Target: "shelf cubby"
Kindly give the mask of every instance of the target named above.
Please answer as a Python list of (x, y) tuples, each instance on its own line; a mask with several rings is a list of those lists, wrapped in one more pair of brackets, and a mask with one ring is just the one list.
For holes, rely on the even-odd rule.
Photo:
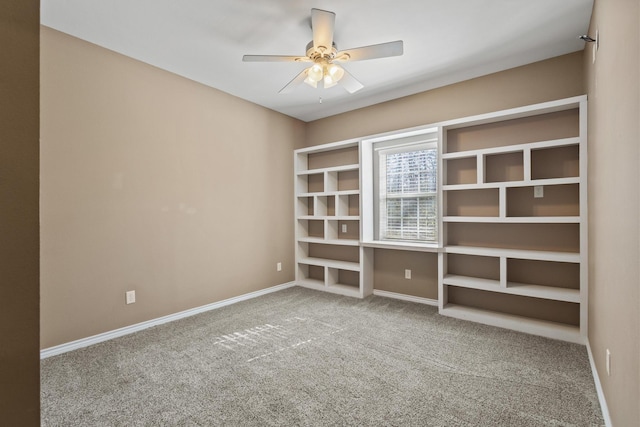
[(359, 220), (327, 220), (326, 236), (328, 240), (338, 241), (338, 243), (346, 243), (346, 241), (359, 242)]
[(525, 285), (524, 284), (539, 286), (542, 287), (564, 289), (579, 291), (580, 287), (580, 263), (556, 262), (511, 258), (507, 258), (507, 266), (506, 279), (508, 283)]
[(508, 118), (496, 116), (494, 120), (489, 119), (484, 123), (477, 124), (471, 123), (455, 126), (447, 130), (446, 153), (453, 153), (502, 147), (511, 147), (526, 144), (537, 141), (549, 140), (579, 136), (580, 108), (572, 108), (565, 110), (561, 110), (548, 113)]
[(446, 201), (446, 216), (488, 217), (499, 217), (499, 192), (498, 188), (487, 188), (485, 189), (476, 189), (453, 191), (448, 191), (445, 193)]
[(448, 265), (447, 274), (464, 277), (472, 277), (499, 282), (500, 280), (500, 258), (496, 257), (462, 254), (456, 254), (452, 253), (447, 255), (447, 261)]
[(534, 194), (534, 186), (514, 187), (510, 187), (506, 189), (506, 213), (507, 217), (556, 217), (567, 216), (580, 217), (579, 184), (575, 184), (568, 184), (543, 186), (543, 197), (537, 199)]
[(306, 162), (304, 169), (310, 170), (317, 169), (326, 169), (349, 165), (357, 165), (359, 162), (359, 153), (357, 144), (351, 144), (347, 147), (324, 150), (320, 148), (316, 151), (311, 151), (299, 150), (298, 152), (303, 154), (306, 158)]
[(325, 268), (320, 266), (304, 264), (298, 263), (298, 276), (299, 280), (309, 285), (314, 285), (318, 287), (324, 287), (325, 283)]
[(566, 341), (578, 343), (582, 341), (582, 334), (579, 326), (522, 316), (458, 305), (451, 303), (447, 303), (439, 310), (440, 314), (464, 320), (476, 322), (531, 334), (534, 334)]
[(494, 154), (489, 154), (484, 156), (484, 181), (486, 183), (524, 181), (524, 156), (522, 151)]
[(536, 149), (531, 149), (531, 179), (546, 179), (575, 177), (579, 177), (579, 145), (576, 144), (561, 146)]
[(297, 207), (296, 211), (302, 216), (310, 216), (314, 215), (314, 206), (315, 198), (312, 196), (299, 196), (297, 199)]
[(359, 253), (357, 247), (337, 245), (338, 244), (322, 244), (310, 243), (308, 249), (308, 256), (312, 258), (320, 258), (330, 260), (357, 263), (359, 262)]
[(344, 287), (357, 288), (359, 285), (359, 274), (355, 271), (345, 270), (337, 268), (328, 268), (328, 277), (327, 286), (332, 287)]
[(302, 178), (306, 178), (306, 191), (302, 191), (305, 193), (320, 193), (324, 192), (324, 174), (320, 173), (313, 174), (309, 174)]
[(447, 227), (447, 246), (464, 246), (539, 251), (580, 253), (580, 224), (571, 223), (465, 223), (449, 223)]
[(445, 163), (446, 167), (446, 183), (449, 185), (477, 184), (478, 173), (477, 156), (471, 156), (466, 157), (447, 159)]
[(315, 196), (314, 207), (314, 211), (313, 215), (319, 217), (329, 216), (333, 215), (332, 211), (334, 206), (333, 205), (333, 197), (327, 196)]
[(518, 316), (572, 326), (578, 326), (580, 321), (579, 304), (565, 301), (512, 294), (501, 291), (485, 290), (455, 286), (451, 286), (448, 291), (448, 303), (503, 314)]
[(299, 219), (298, 222), (299, 223), (300, 237), (307, 238), (324, 239), (325, 235), (325, 229), (323, 220), (310, 219)]
[(337, 190), (340, 191), (357, 190), (360, 188), (359, 179), (359, 169), (354, 169), (352, 170), (346, 170), (337, 172)]

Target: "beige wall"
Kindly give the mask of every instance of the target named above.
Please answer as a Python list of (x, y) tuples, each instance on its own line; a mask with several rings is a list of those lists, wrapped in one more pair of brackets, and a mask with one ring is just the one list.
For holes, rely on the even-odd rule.
[(39, 243), (38, 233), (39, 101), (38, 81), (39, 71), (39, 1), (11, 0), (0, 2), (0, 240), (0, 425), (39, 426), (39, 358), (38, 354), (39, 318), (39, 267), (38, 263)]
[(584, 94), (583, 83), (582, 51), (562, 56), (470, 80), (346, 113), (308, 123), (306, 141), (308, 146), (354, 138), (452, 119)]
[[(586, 46), (584, 58), (586, 88), (589, 96), (589, 214), (590, 281), (589, 296), (589, 340), (614, 426), (640, 426), (640, 299), (640, 239), (639, 216), (640, 106), (640, 12), (637, 0), (596, 0), (589, 34), (595, 36), (597, 28), (601, 40), (595, 63), (592, 62), (592, 45)], [(611, 350), (611, 376), (607, 375), (605, 364), (605, 349)]]
[[(436, 300), (438, 299), (438, 293), (437, 254), (421, 252), (390, 249), (374, 249), (374, 289)], [(405, 269), (411, 270), (411, 279), (405, 279)]]
[[(283, 283), (294, 279), (292, 150), (304, 139), (304, 123), (42, 26), (41, 37), (41, 159), (41, 236), (42, 301), (41, 346), (45, 348)], [(125, 291), (136, 290), (137, 303), (125, 306)], [(276, 272), (276, 262), (283, 262), (283, 272)]]

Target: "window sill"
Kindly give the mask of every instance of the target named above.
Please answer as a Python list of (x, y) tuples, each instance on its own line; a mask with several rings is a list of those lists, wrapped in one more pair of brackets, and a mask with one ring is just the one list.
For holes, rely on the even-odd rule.
[(361, 244), (364, 247), (401, 250), (437, 253), (443, 251), (443, 247), (436, 244), (418, 243), (398, 241), (381, 241), (378, 240), (374, 241), (362, 241)]

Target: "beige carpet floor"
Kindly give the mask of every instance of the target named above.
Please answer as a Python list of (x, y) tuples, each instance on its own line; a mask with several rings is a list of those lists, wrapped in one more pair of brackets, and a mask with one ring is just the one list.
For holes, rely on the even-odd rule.
[(585, 347), (440, 316), (434, 307), (373, 296), (360, 300), (295, 287), (47, 359), (42, 361), (42, 426), (520, 426), (602, 426), (603, 422)]

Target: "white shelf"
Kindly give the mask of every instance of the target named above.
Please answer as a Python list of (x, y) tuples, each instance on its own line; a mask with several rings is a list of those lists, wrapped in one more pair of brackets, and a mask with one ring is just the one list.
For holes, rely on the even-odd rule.
[(391, 249), (408, 251), (427, 252), (437, 253), (442, 251), (442, 247), (430, 244), (414, 243), (410, 242), (386, 240), (385, 241), (377, 240), (370, 241), (364, 241), (360, 243), (364, 247), (387, 249)]
[(327, 286), (325, 290), (343, 295), (358, 297), (360, 296), (359, 288), (355, 286), (346, 285), (337, 283), (339, 284), (335, 284)]
[(303, 215), (296, 218), (299, 220), (336, 220), (341, 221), (354, 220), (358, 220), (361, 218), (358, 216), (325, 216), (307, 215)]
[(538, 285), (508, 282), (506, 287), (501, 286), (499, 281), (495, 280), (464, 276), (456, 275), (444, 275), (443, 285), (462, 287), (487, 291), (498, 292), (508, 294), (546, 299), (576, 303), (580, 303), (580, 291), (576, 289), (559, 288), (555, 287)]
[(359, 170), (359, 164), (348, 164), (350, 165), (345, 165), (323, 168), (305, 170), (301, 170), (297, 172), (298, 177), (299, 176), (315, 174), (320, 174), (326, 172), (339, 172)]
[(316, 290), (333, 293), (346, 296), (352, 297), (361, 298), (362, 296), (358, 287), (338, 284), (327, 286), (322, 281), (307, 279), (296, 281), (296, 284), (303, 287)]
[(507, 282), (508, 293), (512, 293), (515, 295), (519, 295), (554, 300), (575, 303), (581, 303), (580, 290), (578, 289), (562, 288), (547, 286), (511, 282)]
[(343, 270), (356, 271), (360, 271), (360, 264), (356, 262), (351, 262), (334, 260), (330, 259), (318, 258), (306, 257), (298, 260), (299, 264), (311, 265), (325, 267), (334, 268)]
[(297, 280), (296, 283), (297, 285), (313, 289), (324, 290), (325, 286), (324, 281), (321, 280), (305, 278), (306, 279)]
[(443, 222), (456, 222), (479, 223), (580, 223), (580, 216), (564, 216), (542, 217), (544, 216), (536, 217), (492, 217), (484, 216), (480, 217), (456, 216), (447, 216), (443, 217)]
[(337, 190), (339, 191), (322, 192), (318, 192), (302, 193), (297, 195), (298, 198), (318, 196), (325, 196), (330, 197), (330, 196), (353, 195), (359, 195), (361, 191), (357, 190)]
[(579, 253), (530, 250), (510, 249), (482, 247), (464, 246), (446, 246), (443, 251), (447, 253), (473, 255), (495, 257), (501, 257), (532, 260), (578, 263), (582, 260)]
[(544, 186), (571, 184), (580, 184), (580, 177), (567, 177), (565, 178), (555, 178), (543, 179), (499, 182), (462, 184), (446, 185), (442, 186), (443, 191), (468, 190), (481, 189), (486, 189), (516, 187)]
[(359, 241), (352, 239), (327, 239), (315, 237), (302, 237), (298, 238), (299, 243), (300, 242), (312, 243), (337, 245), (346, 246), (359, 246)]
[(584, 339), (580, 333), (580, 329), (576, 326), (502, 313), (488, 311), (480, 309), (452, 304), (448, 304), (439, 310), (440, 314), (464, 320), (472, 321), (498, 327), (506, 328), (526, 333), (533, 334), (580, 344), (584, 344)]
[(487, 155), (513, 153), (531, 149), (551, 148), (575, 145), (579, 145), (581, 139), (577, 137), (573, 137), (571, 138), (567, 138), (529, 143), (517, 144), (512, 145), (465, 151), (446, 153), (442, 155), (442, 160), (476, 157), (479, 155)]

